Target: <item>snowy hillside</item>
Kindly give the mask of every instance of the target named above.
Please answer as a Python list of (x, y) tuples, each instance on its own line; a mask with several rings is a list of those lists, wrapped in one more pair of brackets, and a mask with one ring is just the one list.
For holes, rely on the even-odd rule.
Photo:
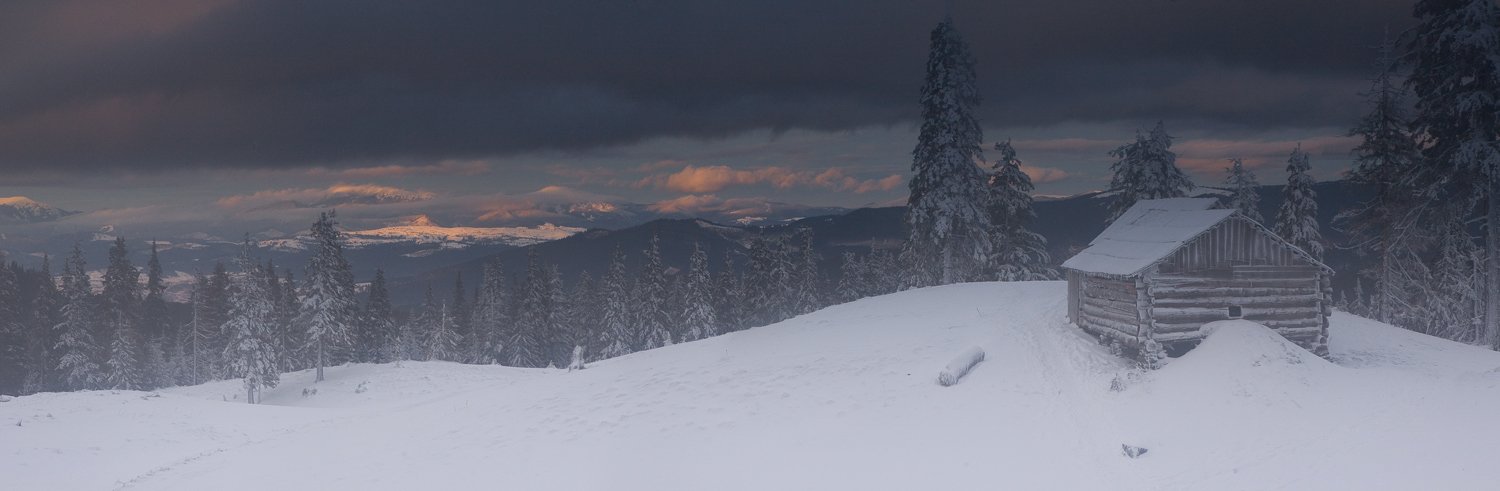
[[(1492, 443), (1500, 440), (1500, 355), (1345, 315), (1335, 316), (1331, 345), (1336, 364), (1308, 355), (1258, 326), (1236, 323), (1219, 326), (1202, 347), (1152, 373), (1135, 372), (1063, 320), (1064, 283), (971, 284), (922, 289), (836, 306), (774, 325), (599, 362), (580, 372), (424, 363), (336, 366), (310, 396), (311, 373), (290, 373), (259, 407), (237, 402), (240, 384), (234, 381), (148, 393), (104, 391), (27, 396), (0, 403), (0, 475), (8, 489), (123, 489), (140, 490), (453, 489), (491, 486), (577, 490), (746, 489), (1479, 489), (1492, 485)], [(935, 378), (948, 361), (977, 345), (987, 358), (955, 386), (939, 387)], [(1137, 460), (1121, 455), (1122, 443), (1150, 449)]]
[(12, 196), (10, 197), (0, 197), (0, 224), (12, 224), (35, 223), (55, 220), (79, 213), (65, 210), (21, 196)]

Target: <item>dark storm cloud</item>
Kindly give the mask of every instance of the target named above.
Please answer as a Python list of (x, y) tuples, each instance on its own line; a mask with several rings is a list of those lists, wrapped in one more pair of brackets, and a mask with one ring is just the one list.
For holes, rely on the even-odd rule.
[[(546, 1), (542, 2), (392, 1), (155, 1), (129, 4), (101, 1), (16, 2), (0, 7), (0, 165), (7, 169), (322, 166), (492, 156), (539, 149), (581, 149), (663, 136), (717, 137), (757, 128), (836, 130), (876, 124), (900, 124), (914, 119), (928, 32), (943, 13), (941, 0), (808, 1)], [(1165, 119), (1207, 125), (1258, 127), (1343, 127), (1358, 110), (1356, 97), (1382, 29), (1406, 26), (1409, 2), (1390, 0), (1067, 0), (1040, 2), (958, 2), (954, 16), (978, 55), (987, 126)]]

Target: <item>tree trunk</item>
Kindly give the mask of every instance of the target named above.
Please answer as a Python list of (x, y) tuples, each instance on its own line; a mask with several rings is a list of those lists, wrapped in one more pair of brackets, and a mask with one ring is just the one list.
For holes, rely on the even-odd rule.
[(1492, 349), (1500, 350), (1500, 332), (1496, 332), (1500, 324), (1500, 259), (1500, 232), (1500, 179), (1491, 177), (1487, 196), (1488, 208), (1486, 227), (1487, 231), (1486, 238), (1485, 259), (1487, 263), (1485, 302), (1484, 335)]
[(255, 391), (253, 386), (247, 384), (246, 387), (247, 395), (246, 400), (248, 404), (255, 404)]
[(1394, 294), (1392, 285), (1394, 274), (1394, 257), (1391, 224), (1387, 223), (1382, 227), (1381, 250), (1381, 269), (1379, 283), (1377, 287), (1376, 298), (1374, 308), (1374, 316), (1381, 322), (1391, 323), (1390, 311), (1391, 306), (1390, 297)]
[(317, 344), (317, 365), (315, 382), (324, 381), (324, 345), (322, 337), (320, 335)]

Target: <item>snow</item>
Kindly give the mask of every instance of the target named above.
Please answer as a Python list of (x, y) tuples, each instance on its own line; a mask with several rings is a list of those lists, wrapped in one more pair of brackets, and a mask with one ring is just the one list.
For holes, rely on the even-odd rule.
[[(915, 290), (843, 304), (768, 326), (592, 363), (586, 371), (522, 369), (437, 362), (329, 367), (326, 381), (313, 385), (311, 371), (291, 373), (256, 406), (243, 404), (239, 380), (148, 393), (101, 391), (25, 396), (0, 404), (0, 471), (10, 489), (251, 490), (278, 489), (456, 489), (491, 482), (517, 488), (643, 490), (738, 489), (1483, 489), (1492, 486), (1492, 443), (1500, 440), (1500, 428), (1490, 422), (1500, 409), (1500, 355), (1340, 313), (1332, 316), (1331, 362), (1312, 357), (1258, 326), (1243, 321), (1216, 325), (1201, 347), (1153, 372), (1138, 372), (1065, 321), (1065, 284), (1060, 282), (963, 284)], [(932, 369), (976, 345), (988, 354), (987, 361), (952, 388), (931, 383)], [(1122, 456), (1122, 444), (1151, 449), (1137, 460)], [(1116, 379), (1131, 380), (1116, 392), (1109, 389)]]
[(1215, 199), (1199, 198), (1171, 198), (1139, 201), (1112, 223), (1082, 251), (1063, 263), (1062, 267), (1085, 272), (1120, 275), (1133, 275), (1163, 259), (1186, 243), (1227, 219), (1234, 214), (1234, 210), (1222, 209), (1210, 209), (1215, 203)]

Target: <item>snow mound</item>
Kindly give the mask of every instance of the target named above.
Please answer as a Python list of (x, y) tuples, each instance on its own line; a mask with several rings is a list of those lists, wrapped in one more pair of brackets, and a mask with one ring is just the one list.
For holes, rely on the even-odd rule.
[(1328, 362), (1286, 339), (1268, 327), (1248, 320), (1225, 320), (1208, 323), (1200, 329), (1208, 334), (1201, 344), (1170, 364), (1177, 365), (1179, 370), (1210, 371), (1250, 367), (1293, 366), (1297, 365), (1320, 366), (1331, 366)]

